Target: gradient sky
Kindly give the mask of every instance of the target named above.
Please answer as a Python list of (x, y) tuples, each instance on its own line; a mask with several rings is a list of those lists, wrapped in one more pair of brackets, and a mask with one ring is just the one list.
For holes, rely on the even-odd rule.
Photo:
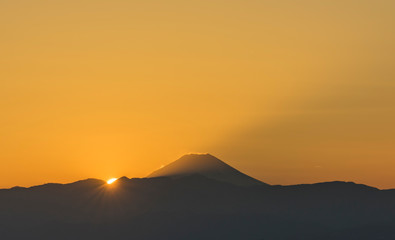
[(395, 188), (395, 0), (266, 1), (262, 0), (146, 0), (142, 1), (124, 0), (0, 0), (0, 187), (28, 186), (50, 182), (69, 182), (90, 177), (105, 179), (122, 176), (141, 177), (189, 152), (209, 152), (249, 175), (271, 184), (291, 184), (338, 180), (354, 181), (382, 188)]

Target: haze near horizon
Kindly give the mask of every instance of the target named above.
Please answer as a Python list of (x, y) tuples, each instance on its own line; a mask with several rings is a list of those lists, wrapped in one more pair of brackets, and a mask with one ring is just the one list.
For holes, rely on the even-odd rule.
[(73, 0), (49, 1), (5, 0), (0, 2), (0, 102), (1, 106), (0, 125), (0, 187), (29, 186), (50, 182), (69, 182), (90, 177), (105, 179), (122, 176), (142, 177), (187, 153), (196, 152), (210, 153), (252, 177), (270, 184), (296, 184), (340, 180), (357, 182), (380, 188), (395, 188), (395, 153), (393, 149), (395, 142), (395, 80), (395, 29), (395, 1), (257, 1), (253, 0), (219, 1), (160, 1), (156, 0), (138, 1), (79, 1)]

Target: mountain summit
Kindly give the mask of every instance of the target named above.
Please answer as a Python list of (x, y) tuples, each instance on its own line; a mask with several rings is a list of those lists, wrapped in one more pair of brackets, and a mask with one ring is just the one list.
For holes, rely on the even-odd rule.
[(148, 178), (159, 177), (180, 177), (198, 174), (209, 178), (224, 182), (233, 183), (231, 184), (242, 186), (256, 185), (265, 184), (241, 172), (230, 166), (224, 162), (213, 156), (209, 154), (188, 154), (173, 162), (155, 171), (146, 177)]

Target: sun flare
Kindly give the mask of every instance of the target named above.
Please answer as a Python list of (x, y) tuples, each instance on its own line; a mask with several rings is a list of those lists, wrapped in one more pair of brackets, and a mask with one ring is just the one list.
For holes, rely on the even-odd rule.
[(111, 184), (115, 182), (117, 179), (118, 178), (112, 178), (108, 180), (107, 183), (107, 184)]

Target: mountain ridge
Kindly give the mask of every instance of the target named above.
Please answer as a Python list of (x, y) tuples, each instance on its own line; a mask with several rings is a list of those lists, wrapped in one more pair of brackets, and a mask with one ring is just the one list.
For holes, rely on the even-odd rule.
[[(291, 188), (324, 185), (332, 185), (339, 184), (344, 185), (351, 184), (355, 186), (365, 187), (382, 191), (395, 191), (395, 188), (385, 189), (381, 189), (371, 186), (350, 181), (338, 181), (340, 180), (303, 184), (279, 185), (271, 185), (263, 182), (243, 173), (240, 171), (234, 168), (225, 162), (208, 153), (200, 154), (192, 153), (184, 155), (178, 159), (154, 171), (145, 177), (139, 178), (129, 178), (125, 176), (120, 177), (116, 180), (118, 182), (123, 179), (131, 180), (134, 179), (157, 178), (178, 178), (190, 175), (200, 175), (212, 179), (241, 186), (260, 185), (265, 185), (275, 187)], [(46, 187), (58, 185), (68, 185), (82, 183), (97, 185), (105, 185), (107, 184), (105, 180), (94, 178), (86, 178), (88, 179), (79, 180), (68, 183), (57, 183), (51, 182), (28, 187), (20, 186), (15, 186), (8, 188), (0, 188), (0, 190), (16, 190), (29, 189), (41, 187)], [(214, 175), (218, 167), (224, 168), (232, 174), (236, 174), (245, 179), (246, 183), (245, 184), (237, 182), (237, 180), (230, 180), (221, 178), (221, 177), (211, 175), (210, 168), (214, 164)], [(190, 161), (191, 159), (196, 163), (200, 161), (207, 161), (203, 166), (199, 166), (193, 165), (187, 168), (187, 171), (178, 169), (170, 171), (163, 172), (168, 167), (180, 161)], [(206, 164), (211, 162), (211, 166)]]
[[(26, 188), (19, 187), (0, 190), (0, 238), (7, 240), (31, 239), (36, 240), (53, 240), (86, 239), (104, 240), (109, 239), (127, 239), (152, 240), (160, 239), (191, 240), (215, 240), (219, 239), (236, 240), (262, 239), (269, 240), (311, 240), (315, 239), (336, 240), (348, 240), (395, 239), (395, 190), (381, 190), (361, 184), (337, 181), (312, 184), (289, 185), (285, 186), (264, 184), (242, 185), (200, 174), (212, 169), (211, 163), (207, 168), (201, 167), (200, 171), (186, 174), (143, 178), (133, 178), (121, 177), (111, 184), (99, 179), (87, 179), (65, 184), (50, 183)], [(210, 159), (225, 169), (226, 174), (235, 174), (233, 170), (215, 159)]]

